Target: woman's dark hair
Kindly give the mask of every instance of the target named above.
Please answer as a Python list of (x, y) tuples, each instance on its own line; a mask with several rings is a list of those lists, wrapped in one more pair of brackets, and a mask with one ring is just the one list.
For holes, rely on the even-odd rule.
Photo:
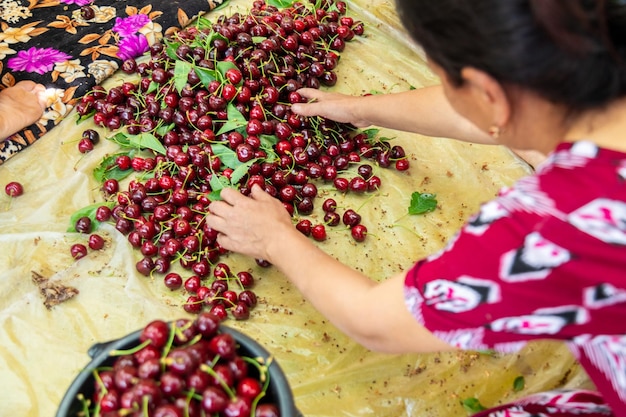
[(626, 0), (395, 0), (403, 24), (412, 37), (422, 46), (430, 59), (443, 68), (453, 83), (460, 86), (463, 82), (460, 72), (463, 67), (473, 67), (485, 71), (502, 83), (517, 85), (531, 90), (556, 103), (563, 104), (575, 111), (599, 107), (619, 97), (626, 96)]

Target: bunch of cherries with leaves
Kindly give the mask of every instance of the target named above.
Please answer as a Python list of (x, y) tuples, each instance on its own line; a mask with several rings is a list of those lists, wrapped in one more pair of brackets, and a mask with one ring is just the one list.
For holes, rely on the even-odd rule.
[[(377, 190), (382, 185), (372, 166), (408, 170), (409, 163), (401, 146), (391, 146), (387, 140), (376, 138), (376, 130), (359, 131), (352, 126), (319, 117), (303, 117), (291, 112), (291, 105), (304, 100), (297, 91), (303, 87), (333, 86), (337, 80), (335, 69), (346, 43), (363, 32), (363, 24), (346, 15), (346, 4), (341, 1), (319, 0), (315, 3), (296, 2), (282, 10), (257, 0), (248, 14), (221, 15), (214, 24), (200, 17), (197, 23), (150, 47), (149, 62), (125, 61), (121, 67), (127, 73), (139, 76), (139, 82), (127, 82), (107, 90), (98, 86), (76, 105), (81, 118), (93, 117), (96, 124), (118, 132), (110, 138), (122, 147), (122, 152), (105, 157), (95, 173), (109, 202), (88, 213), (97, 222), (111, 221), (145, 257), (137, 263), (137, 270), (144, 275), (165, 274), (164, 284), (172, 290), (183, 287), (190, 294), (183, 308), (196, 314), (208, 306), (216, 315), (245, 319), (257, 300), (250, 289), (253, 279), (247, 270), (234, 274), (219, 258), (227, 252), (217, 243), (217, 232), (206, 225), (205, 218), (209, 205), (225, 187), (235, 187), (246, 196), (255, 183), (280, 201), (291, 215), (298, 230), (318, 241), (326, 239), (326, 227), (340, 224), (336, 203), (324, 203), (324, 220), (312, 222), (315, 201), (323, 198), (317, 187), (359, 194)], [(340, 217), (356, 241), (363, 241), (368, 232), (355, 210), (349, 209)], [(185, 279), (169, 269), (175, 261), (194, 275)], [(135, 172), (127, 188), (122, 190), (118, 181)], [(94, 135), (87, 131), (83, 136), (84, 142), (93, 142)], [(229, 283), (235, 283), (240, 292), (230, 289)], [(268, 266), (267, 261), (257, 260), (258, 265)]]
[(125, 350), (112, 351), (109, 356), (115, 359), (111, 365), (94, 370), (93, 395), (81, 394), (83, 406), (82, 415), (90, 417), (113, 417), (126, 416), (149, 417), (194, 417), (207, 416), (246, 417), (277, 417), (281, 415), (275, 399), (268, 395), (269, 380), (268, 361), (262, 358), (254, 358), (241, 348), (233, 335), (223, 331), (219, 328), (220, 319), (207, 311), (198, 315), (194, 320), (180, 319), (169, 324), (156, 319), (140, 330), (139, 345)]

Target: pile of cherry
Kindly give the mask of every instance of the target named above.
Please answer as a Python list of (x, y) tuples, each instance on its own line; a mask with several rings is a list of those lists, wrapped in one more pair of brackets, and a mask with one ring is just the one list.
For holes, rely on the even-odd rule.
[(109, 356), (115, 358), (111, 366), (104, 366), (94, 371), (93, 394), (87, 398), (82, 394), (84, 416), (92, 417), (119, 416), (186, 417), (215, 416), (240, 417), (280, 417), (276, 399), (269, 396), (268, 388), (270, 383), (268, 369), (269, 363), (263, 363), (263, 358), (251, 358), (245, 347), (240, 347), (234, 336), (219, 329), (220, 318), (204, 311), (193, 320), (180, 319), (169, 325), (165, 321), (155, 320), (140, 330), (139, 345), (123, 351), (113, 351)]
[[(291, 112), (291, 104), (304, 101), (298, 89), (334, 85), (337, 80), (335, 69), (346, 43), (363, 32), (363, 24), (346, 15), (346, 5), (343, 1), (320, 0), (314, 3), (296, 2), (282, 10), (256, 0), (248, 14), (221, 16), (213, 23), (203, 20), (150, 47), (149, 62), (126, 60), (121, 67), (125, 72), (139, 76), (139, 82), (127, 82), (107, 90), (98, 86), (75, 106), (81, 118), (92, 117), (97, 125), (119, 132), (110, 138), (122, 145), (124, 151), (103, 159), (103, 191), (108, 202), (97, 208), (92, 217), (84, 216), (76, 221), (76, 230), (91, 234), (94, 222), (112, 222), (144, 256), (135, 267), (144, 275), (164, 274), (164, 285), (173, 290), (183, 287), (188, 297), (184, 305), (186, 311), (197, 314), (206, 308), (222, 318), (246, 319), (257, 300), (250, 288), (255, 280), (249, 271), (234, 272), (219, 258), (227, 252), (217, 242), (217, 234), (204, 221), (210, 202), (218, 198), (222, 187), (235, 187), (246, 196), (255, 183), (282, 202), (300, 232), (318, 241), (327, 239), (327, 228), (344, 225), (356, 241), (364, 241), (368, 232), (356, 210), (347, 208), (340, 214), (336, 200), (324, 197), (329, 191), (358, 194), (375, 191), (382, 185), (374, 167), (406, 170), (410, 166), (403, 149), (377, 137), (370, 131), (360, 131), (347, 124), (338, 123), (319, 117), (302, 117)], [(80, 152), (89, 152), (98, 140), (98, 133), (88, 128), (78, 145)], [(90, 236), (89, 248), (98, 249), (104, 245), (97, 233)], [(71, 249), (76, 259), (86, 255), (87, 248), (79, 243)], [(127, 174), (135, 173), (126, 190), (121, 190), (119, 180)], [(185, 278), (170, 269), (177, 262), (190, 274)], [(316, 200), (322, 200), (323, 216), (312, 215)], [(256, 260), (260, 266), (269, 266), (264, 260)]]

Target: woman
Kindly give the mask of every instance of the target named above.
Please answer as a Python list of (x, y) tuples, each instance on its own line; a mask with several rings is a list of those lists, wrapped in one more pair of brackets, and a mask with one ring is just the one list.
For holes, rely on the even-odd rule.
[(537, 171), (483, 206), (443, 251), (417, 263), (412, 269), (378, 284), (320, 251), (294, 228), (282, 205), (256, 186), (248, 198), (229, 188), (222, 192), (223, 201), (211, 203), (207, 224), (221, 232), (218, 241), (223, 247), (271, 262), (291, 280), (311, 303), (340, 329), (370, 349), (387, 352), (431, 352), (457, 348), (517, 351), (526, 341), (549, 338), (565, 340), (597, 386), (598, 392), (576, 391), (547, 393), (478, 414), (482, 416), (591, 415), (626, 416), (626, 129), (626, 2), (619, 0), (439, 0), (397, 0), (397, 6), (406, 29), (425, 50), (432, 70), (441, 78), (441, 86), (390, 95), (351, 97), (306, 89), (301, 92), (313, 102), (292, 106), (300, 115), (320, 115), (361, 126), (376, 125), (436, 136), (491, 143), (550, 154)]

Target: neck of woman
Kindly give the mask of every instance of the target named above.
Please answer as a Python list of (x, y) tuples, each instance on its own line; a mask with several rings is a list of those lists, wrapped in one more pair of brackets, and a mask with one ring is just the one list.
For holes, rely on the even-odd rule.
[(571, 121), (563, 140), (570, 142), (581, 140), (588, 140), (603, 148), (609, 149), (622, 152), (626, 152), (626, 97), (613, 102), (605, 107), (588, 111), (581, 114)]

